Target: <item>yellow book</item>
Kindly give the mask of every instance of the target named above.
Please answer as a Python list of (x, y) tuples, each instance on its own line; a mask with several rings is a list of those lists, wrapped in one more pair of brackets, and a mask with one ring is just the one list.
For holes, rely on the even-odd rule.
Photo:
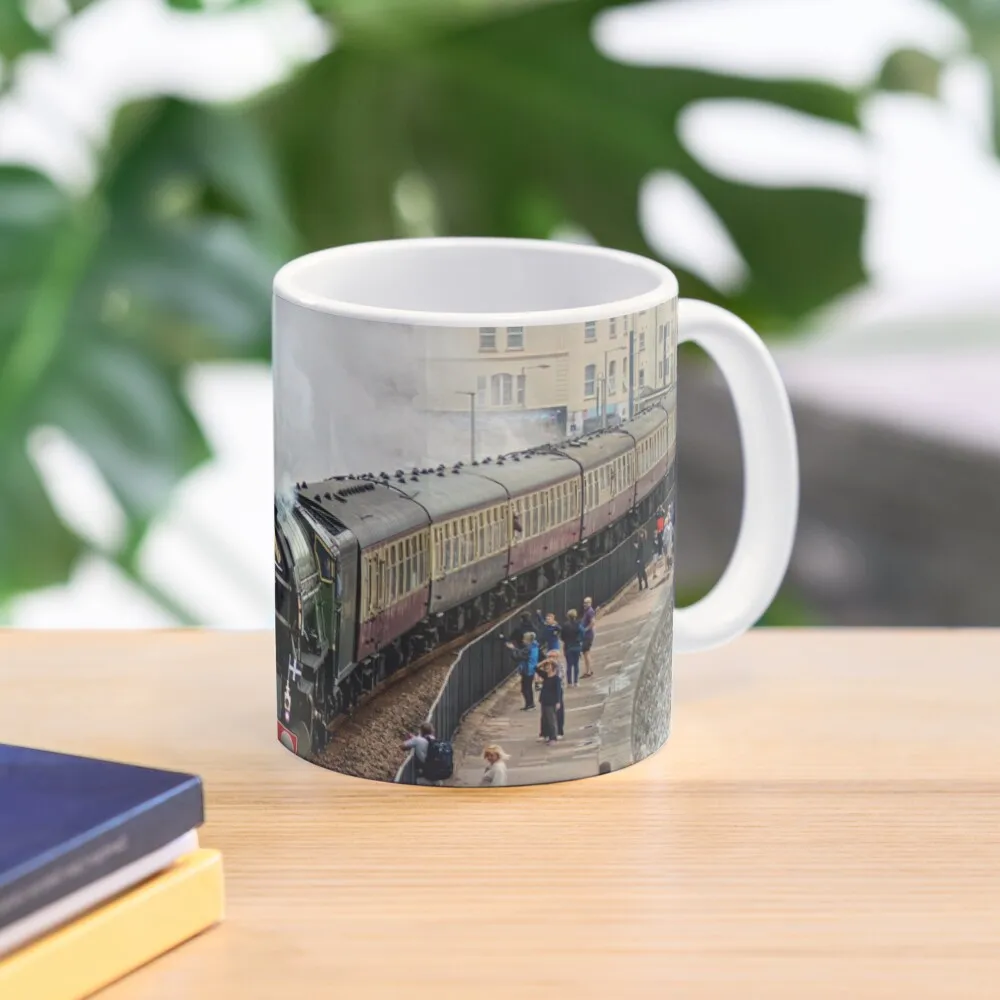
[(221, 854), (215, 850), (199, 849), (176, 862), (167, 870), (0, 961), (0, 1000), (81, 1000), (178, 945), (223, 919), (224, 892)]

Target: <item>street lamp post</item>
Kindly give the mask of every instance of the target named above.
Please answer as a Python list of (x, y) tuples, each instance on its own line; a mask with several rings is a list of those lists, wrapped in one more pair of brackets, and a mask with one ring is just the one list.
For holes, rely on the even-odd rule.
[(474, 391), (462, 391), (456, 390), (457, 394), (469, 396), (470, 402), (470, 461), (475, 464), (475, 443), (476, 439), (475, 426), (475, 406), (477, 393)]
[(540, 364), (534, 365), (525, 365), (521, 366), (520, 371), (521, 386), (523, 387), (523, 397), (521, 403), (522, 409), (526, 408), (526, 399), (527, 395), (526, 390), (526, 379), (525, 374), (527, 370), (538, 369), (548, 369), (551, 365), (544, 363)]

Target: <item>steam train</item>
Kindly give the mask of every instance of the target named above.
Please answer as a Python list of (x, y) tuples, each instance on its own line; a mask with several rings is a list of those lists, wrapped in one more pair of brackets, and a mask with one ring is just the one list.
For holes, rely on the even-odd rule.
[(615, 547), (666, 500), (675, 447), (675, 406), (672, 391), (666, 401), (650, 403), (633, 419), (617, 427), (549, 445), (450, 467), (337, 477), (311, 484), (297, 483), (293, 496), (275, 498), (275, 583), (279, 738), (291, 749), (306, 757), (325, 746), (328, 723), (391, 674), (435, 647), (511, 610)]

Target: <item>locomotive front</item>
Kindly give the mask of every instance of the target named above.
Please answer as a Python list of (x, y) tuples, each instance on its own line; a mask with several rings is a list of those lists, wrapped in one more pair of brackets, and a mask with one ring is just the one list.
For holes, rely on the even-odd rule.
[(275, 503), (275, 603), (276, 671), (279, 740), (295, 753), (306, 756), (321, 749), (325, 742), (325, 702), (328, 697), (330, 663), (336, 652), (340, 613), (337, 560), (332, 545), (293, 501), (282, 499)]

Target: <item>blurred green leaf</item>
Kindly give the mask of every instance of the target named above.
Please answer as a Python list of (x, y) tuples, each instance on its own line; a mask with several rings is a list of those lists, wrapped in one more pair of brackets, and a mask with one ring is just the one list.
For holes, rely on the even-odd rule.
[[(673, 169), (688, 177), (720, 216), (750, 267), (751, 280), (737, 295), (723, 295), (689, 274), (680, 273), (683, 291), (734, 308), (766, 333), (792, 327), (805, 313), (863, 280), (860, 246), (864, 203), (854, 195), (828, 190), (764, 190), (721, 180), (694, 160), (676, 137), (676, 120), (683, 109), (696, 101), (737, 97), (766, 101), (840, 123), (855, 124), (855, 96), (817, 83), (749, 80), (690, 70), (626, 66), (603, 57), (590, 41), (594, 16), (615, 3), (604, 0), (533, 4), (516, 13), (501, 5), (501, 16), (483, 17), (453, 30), (414, 34), (407, 45), (380, 46), (369, 33), (345, 34), (341, 45), (262, 102), (257, 117), (280, 158), (298, 226), (310, 248), (406, 234), (393, 201), (399, 178), (416, 173), (436, 196), (441, 233), (549, 237), (554, 219), (582, 228), (604, 244), (653, 256), (638, 221), (638, 187), (653, 170)], [(359, 17), (360, 4), (328, 3), (338, 28), (337, 13)], [(371, 17), (393, 6), (383, 3), (370, 7)]]
[(891, 54), (882, 66), (877, 85), (879, 89), (889, 91), (902, 91), (922, 94), (932, 97), (938, 96), (941, 71), (941, 63), (929, 54), (918, 50), (902, 49)]
[(30, 171), (15, 167), (0, 167), (0, 413), (0, 467), (4, 471), (0, 483), (0, 601), (17, 592), (65, 580), (82, 546), (58, 518), (26, 454), (28, 428), (16, 419), (16, 405), (23, 397), (22, 384), (29, 383), (46, 346), (37, 343), (37, 324), (44, 321), (45, 302), (38, 298), (60, 280), (59, 246), (72, 225), (72, 204), (51, 182)]
[(128, 517), (128, 536), (118, 561), (133, 572), (135, 552), (151, 519), (162, 510), (175, 485), (210, 453), (182, 389), (189, 363), (200, 358), (267, 356), (269, 339), (270, 280), (277, 265), (296, 250), (267, 157), (240, 116), (163, 100), (131, 109), (122, 117), (108, 153), (106, 173), (94, 194), (78, 204), (33, 171), (0, 167), (0, 446), (5, 472), (0, 493), (0, 595), (65, 579), (82, 546), (56, 519), (24, 450), (30, 429), (42, 425), (59, 426), (95, 462)]
[(33, 26), (25, 16), (22, 5), (16, 0), (0, 0), (0, 57), (11, 62), (28, 52), (48, 49), (48, 39)]

